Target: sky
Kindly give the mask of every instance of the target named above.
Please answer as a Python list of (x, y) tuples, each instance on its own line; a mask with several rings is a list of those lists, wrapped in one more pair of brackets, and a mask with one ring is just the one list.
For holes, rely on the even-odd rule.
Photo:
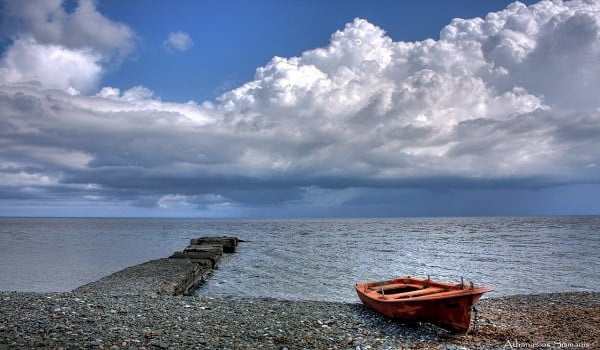
[(0, 216), (301, 217), (600, 215), (600, 0), (522, 2), (465, 0), (451, 1), (228, 1), (0, 0)]

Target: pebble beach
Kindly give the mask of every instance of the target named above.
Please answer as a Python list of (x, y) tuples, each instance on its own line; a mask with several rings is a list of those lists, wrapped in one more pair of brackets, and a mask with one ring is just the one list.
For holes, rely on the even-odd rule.
[(0, 292), (0, 349), (46, 348), (51, 349), (356, 349), (460, 349), (575, 348), (596, 349), (600, 347), (600, 292), (588, 292), (523, 295), (483, 299), (477, 305), (478, 313), (470, 331), (465, 335), (453, 335), (430, 324), (406, 324), (389, 320), (358, 303), (345, 303), (267, 299), (244, 299), (183, 296), (161, 296), (154, 293), (119, 294), (86, 292), (47, 293)]

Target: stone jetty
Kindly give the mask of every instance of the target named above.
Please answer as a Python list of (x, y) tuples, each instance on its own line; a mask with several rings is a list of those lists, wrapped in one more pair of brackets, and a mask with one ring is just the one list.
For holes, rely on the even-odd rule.
[(100, 293), (110, 295), (148, 294), (167, 295), (173, 296), (190, 294), (218, 265), (224, 253), (235, 253), (239, 240), (235, 237), (203, 237), (191, 239), (190, 244), (182, 251), (174, 252), (170, 257), (153, 260), (127, 268), (77, 288), (72, 292), (79, 293)]

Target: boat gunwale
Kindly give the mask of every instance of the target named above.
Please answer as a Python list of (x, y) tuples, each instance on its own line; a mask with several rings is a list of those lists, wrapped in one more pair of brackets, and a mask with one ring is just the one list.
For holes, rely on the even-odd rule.
[(378, 296), (376, 297), (370, 293), (366, 293), (358, 288), (361, 285), (357, 285), (357, 289), (358, 292), (372, 300), (377, 302), (396, 303), (405, 303), (432, 300), (448, 299), (457, 298), (464, 296), (476, 295), (486, 293), (494, 290), (494, 288), (488, 287), (477, 287), (473, 289), (468, 289), (445, 291), (421, 296), (401, 298), (401, 297), (386, 298), (386, 296)]
[[(472, 288), (464, 288), (464, 284), (456, 284), (413, 277), (407, 276), (386, 280), (357, 283), (354, 288), (361, 294), (376, 302), (395, 303), (402, 303), (419, 302), (431, 300), (438, 300), (456, 298), (473, 295), (480, 295), (494, 290), (494, 288), (485, 286), (476, 286)], [(386, 289), (390, 290), (395, 288), (412, 287), (417, 286), (422, 286), (422, 292), (428, 288), (443, 288), (444, 290), (437, 292), (424, 295), (410, 296), (411, 291), (390, 294), (389, 297), (384, 294), (379, 294), (378, 286), (385, 292)], [(403, 298), (403, 294), (408, 295)]]
[(423, 287), (431, 286), (435, 286), (447, 288), (460, 289), (461, 284), (439, 281), (408, 276), (403, 277), (397, 277), (397, 278), (379, 281), (372, 281), (360, 283), (356, 285), (362, 285), (370, 288), (383, 287), (387, 287), (392, 285), (405, 286), (425, 286)]

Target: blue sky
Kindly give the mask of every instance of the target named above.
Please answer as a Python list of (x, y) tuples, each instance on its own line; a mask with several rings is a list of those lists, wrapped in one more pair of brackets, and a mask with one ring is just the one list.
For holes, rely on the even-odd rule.
[(0, 6), (0, 216), (172, 216), (227, 217), (429, 216), (600, 214), (600, 99), (600, 1), (381, 1), (176, 1), (140, 1), (40, 0), (21, 2), (2, 0)]

